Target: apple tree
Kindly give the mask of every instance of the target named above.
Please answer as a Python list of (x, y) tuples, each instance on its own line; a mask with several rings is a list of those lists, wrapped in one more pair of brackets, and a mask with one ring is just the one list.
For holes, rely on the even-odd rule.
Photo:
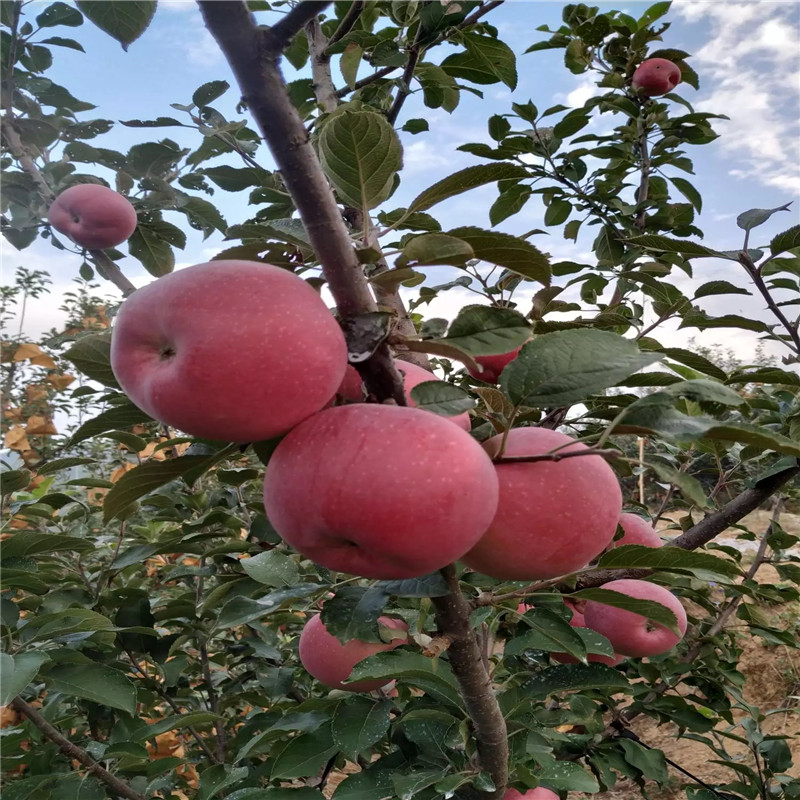
[[(727, 243), (704, 244), (691, 155), (715, 139), (714, 114), (695, 111), (685, 89), (699, 84), (689, 53), (662, 47), (669, 2), (629, 13), (565, 3), (557, 30), (539, 27), (526, 53), (514, 53), (492, 21), (503, 0), (396, 2), (198, 2), (197, 10), (231, 68), (151, 119), (107, 120), (53, 79), (62, 48), (81, 51), (80, 26), (95, 24), (127, 49), (146, 33), (158, 3), (147, 0), (39, 4), (2, 2), (2, 232), (22, 265), (26, 248), (42, 238), (74, 264), (77, 288), (64, 299), (70, 323), (35, 342), (8, 327), (12, 311), (47, 292), (47, 275), (22, 267), (3, 292), (4, 436), (2, 503), (2, 769), (8, 798), (306, 800), (560, 798), (609, 790), (624, 778), (645, 792), (679, 779), (689, 798), (800, 798), (789, 742), (796, 708), (759, 708), (748, 696), (739, 661), (750, 640), (797, 650), (798, 540), (780, 524), (797, 505), (800, 444), (799, 226), (780, 228), (788, 204), (742, 211)], [(526, 97), (487, 117), (488, 141), (456, 144), (474, 162), (437, 181), (412, 186), (406, 206), (392, 199), (404, 185), (403, 140), (428, 133), (429, 119), (408, 115), (418, 104), (459, 117), (461, 100), (497, 84), (515, 90), (518, 69), (535, 64), (541, 50), (559, 50), (567, 71), (591, 76), (599, 90), (581, 106), (542, 108)], [(692, 329), (745, 329), (780, 349), (782, 363), (721, 363), (710, 354), (671, 345), (666, 324)], [(669, 724), (726, 769), (724, 781), (689, 772), (640, 735), (643, 718)], [(444, 226), (440, 203), (489, 186), (495, 197), (479, 225)], [(188, 235), (223, 233), (226, 244), (207, 264), (174, 270)], [(728, 262), (730, 279), (706, 281), (689, 297), (681, 288), (700, 258)], [(430, 302), (467, 289), (478, 296), (447, 320), (425, 313)], [(247, 194), (251, 216), (230, 221), (217, 206), (218, 191)], [(703, 298), (746, 294), (749, 315), (708, 313)], [(555, 259), (546, 242), (579, 242), (593, 255), (584, 261)], [(126, 153), (112, 148), (117, 125), (141, 134)], [(194, 130), (194, 147), (183, 148), (167, 135), (176, 126)], [(228, 120), (214, 103), (237, 96), (240, 118)], [(129, 271), (138, 260), (153, 280), (137, 290)], [(771, 510), (768, 525), (747, 521), (761, 507)], [(757, 571), (768, 562), (778, 580), (758, 581)]]

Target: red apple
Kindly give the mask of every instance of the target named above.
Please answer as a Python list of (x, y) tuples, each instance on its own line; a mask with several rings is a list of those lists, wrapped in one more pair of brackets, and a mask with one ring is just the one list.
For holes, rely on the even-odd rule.
[(485, 533), (497, 508), (497, 478), (490, 458), (471, 436), (444, 418), (418, 409), (380, 404), (353, 404), (326, 409), (300, 424), (284, 438), (273, 453), (266, 470), (264, 490), (266, 513), (278, 533), (301, 554), (332, 570), (379, 579), (415, 578), (438, 569), (461, 557)]
[(468, 367), (467, 370), (472, 377), (490, 383), (496, 383), (499, 379), (500, 375), (507, 364), (514, 360), (519, 353), (523, 345), (521, 345), (510, 352), (497, 355), (482, 356), (478, 356), (473, 359), (484, 368), (480, 373)]
[[(584, 566), (607, 547), (614, 535), (622, 504), (622, 495), (615, 473), (601, 456), (588, 455), (555, 461), (495, 464), (500, 486), (500, 497), (497, 514), (488, 530), (475, 547), (462, 558), (463, 562), (476, 571), (499, 578), (513, 580), (532, 580), (547, 579), (570, 573)], [(543, 428), (515, 428), (508, 434), (505, 456), (528, 456), (544, 454), (556, 448), (571, 451), (588, 448), (565, 434)], [(503, 436), (495, 436), (483, 444), (490, 453), (496, 453)]]
[(543, 787), (536, 787), (538, 788), (528, 790), (523, 794), (513, 788), (509, 788), (503, 796), (503, 800), (559, 800), (559, 795), (551, 790)]
[(365, 642), (357, 639), (353, 639), (344, 644), (328, 632), (319, 614), (311, 616), (305, 625), (299, 639), (299, 657), (305, 669), (314, 677), (328, 687), (356, 692), (367, 692), (388, 685), (389, 681), (382, 679), (360, 681), (347, 684), (342, 682), (347, 680), (356, 664), (367, 657), (408, 643), (408, 627), (405, 622), (387, 617), (379, 617), (379, 623), (383, 626), (399, 633), (391, 642)]
[(258, 262), (222, 260), (198, 265), (166, 275), (140, 289), (126, 299), (116, 318), (112, 334), (111, 363), (115, 376), (130, 400), (151, 416), (186, 433), (216, 440), (240, 442), (258, 441), (279, 436), (322, 408), (333, 396), (342, 379), (346, 363), (346, 346), (342, 331), (320, 297), (308, 283), (288, 271)]
[(681, 70), (675, 63), (663, 58), (653, 58), (644, 61), (636, 69), (632, 78), (632, 88), (647, 97), (661, 96), (672, 91), (681, 81)]
[(653, 583), (632, 579), (621, 579), (608, 582), (602, 588), (619, 592), (634, 598), (658, 602), (672, 611), (677, 619), (679, 635), (641, 615), (594, 601), (587, 602), (584, 614), (586, 625), (608, 638), (617, 653), (635, 657), (654, 656), (670, 650), (682, 639), (687, 627), (687, 616), (679, 600), (665, 588)]
[(655, 548), (663, 546), (663, 541), (653, 526), (641, 517), (635, 514), (626, 512), (620, 515), (619, 522), (624, 531), (624, 535), (618, 540), (612, 541), (612, 546), (631, 545), (638, 545)]
[[(615, 666), (624, 660), (624, 656), (617, 654), (611, 657), (600, 654), (587, 654), (587, 662), (604, 664), (611, 667)], [(583, 614), (572, 607), (570, 601), (565, 601), (572, 612), (572, 616), (569, 623), (573, 627), (580, 628), (584, 628), (588, 627)], [(561, 663), (579, 663), (579, 660), (567, 653), (551, 653), (553, 659)]]
[[(411, 390), (417, 385), (426, 381), (440, 380), (437, 376), (428, 370), (406, 361), (395, 359), (394, 364), (403, 376), (405, 394), (408, 405), (415, 408), (417, 404), (411, 397)], [(342, 399), (360, 403), (364, 398), (363, 387), (359, 373), (353, 367), (348, 365), (344, 378), (337, 393)], [(471, 428), (471, 423), (469, 414), (465, 412), (456, 416), (444, 417), (468, 432)]]
[(103, 249), (119, 245), (131, 236), (137, 225), (137, 216), (134, 207), (124, 196), (100, 184), (77, 184), (60, 193), (50, 206), (48, 218), (50, 225), (80, 246), (89, 249)]

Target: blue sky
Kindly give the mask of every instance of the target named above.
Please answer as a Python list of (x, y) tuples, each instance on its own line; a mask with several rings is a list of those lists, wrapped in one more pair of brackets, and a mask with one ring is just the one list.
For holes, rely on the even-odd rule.
[[(683, 85), (682, 94), (700, 110), (727, 114), (732, 120), (715, 124), (721, 138), (710, 145), (688, 149), (697, 169), (693, 181), (704, 196), (705, 206), (699, 221), (709, 245), (731, 250), (741, 243), (735, 215), (751, 207), (774, 207), (794, 199), (793, 211), (778, 215), (762, 228), (764, 240), (797, 222), (800, 193), (800, 6), (795, 2), (736, 2), (716, 0), (676, 0), (667, 19), (673, 23), (662, 45), (688, 51), (701, 80), (700, 92)], [(77, 29), (49, 29), (46, 34), (72, 36), (85, 45), (85, 54), (57, 47), (49, 77), (70, 89), (74, 95), (99, 107), (82, 118), (145, 119), (163, 115), (179, 116), (168, 104), (189, 102), (195, 88), (210, 80), (227, 79), (233, 87), (215, 106), (230, 119), (244, 118), (233, 109), (238, 98), (229, 68), (205, 28), (192, 0), (162, 0), (150, 29), (125, 53), (117, 43), (88, 23)], [(559, 103), (578, 106), (595, 90), (587, 76), (574, 76), (563, 67), (561, 50), (522, 55), (527, 47), (544, 36), (534, 29), (543, 23), (557, 28), (564, 3), (541, 0), (509, 0), (489, 17), (518, 56), (519, 85), (513, 94), (500, 85), (486, 87), (483, 102), (465, 92), (454, 114), (427, 109), (413, 96), (405, 106), (401, 120), (424, 115), (432, 131), (414, 136), (402, 133), (405, 150), (404, 182), (387, 207), (403, 205), (427, 185), (478, 159), (455, 150), (464, 141), (488, 141), (485, 121), (490, 114), (509, 112), (511, 103), (533, 100), (540, 109)], [(55, 297), (32, 304), (26, 328), (33, 335), (60, 323), (57, 296), (77, 273), (79, 258), (55, 251), (44, 241), (20, 253), (4, 245), (5, 281), (17, 265), (48, 270), (54, 276)], [(497, 191), (489, 187), (445, 202), (435, 210), (444, 226), (470, 224), (488, 227), (488, 209)], [(140, 141), (169, 137), (186, 146), (197, 147), (200, 135), (186, 128), (130, 129), (119, 126), (90, 144), (123, 150)], [(203, 261), (225, 246), (218, 235), (203, 242), (199, 234), (189, 230), (189, 244), (178, 256), (179, 267)], [(735, 313), (760, 317), (762, 302), (743, 295), (725, 299), (707, 298), (703, 307), (711, 313)], [(534, 244), (558, 257), (588, 257), (587, 242), (561, 242), (555, 228), (550, 236), (533, 238)], [(500, 228), (514, 234), (541, 226), (542, 208), (533, 200), (522, 213), (501, 224)], [(218, 190), (214, 198), (231, 224), (248, 216), (245, 194), (232, 194)], [(703, 281), (730, 276), (731, 263), (697, 262), (697, 281), (684, 280), (680, 287), (687, 292)], [(746, 353), (753, 348), (753, 336), (745, 332), (710, 331), (698, 338), (705, 342), (721, 341)], [(454, 292), (430, 308), (430, 315), (450, 316), (463, 302), (472, 302), (474, 295)], [(137, 262), (129, 258), (122, 266), (138, 286), (150, 280)], [(640, 15), (650, 3), (599, 3)], [(25, 7), (31, 18), (48, 4), (36, 1)], [(692, 333), (679, 332), (662, 337), (683, 344)], [(257, 157), (268, 169), (272, 165), (264, 147)], [(446, 278), (435, 268), (428, 273), (435, 284)], [(439, 62), (444, 55), (434, 52), (431, 59)], [(186, 228), (180, 215), (174, 221)]]

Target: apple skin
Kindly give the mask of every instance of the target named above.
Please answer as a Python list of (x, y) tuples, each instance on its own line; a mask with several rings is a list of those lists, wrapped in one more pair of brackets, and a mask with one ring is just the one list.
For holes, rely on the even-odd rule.
[(498, 485), (495, 470), (488, 455), (470, 435), (438, 415), (421, 410), (396, 406), (364, 403), (327, 408), (294, 428), (277, 446), (266, 468), (264, 487), (265, 511), (275, 529), (293, 548), (313, 561), (332, 570), (375, 579), (400, 579), (417, 577), (441, 568), (464, 555), (479, 539), (490, 525), (497, 507)]
[(620, 515), (619, 522), (624, 531), (624, 535), (618, 540), (612, 542), (613, 547), (625, 545), (638, 545), (655, 548), (663, 546), (663, 541), (653, 526), (641, 517), (636, 514), (626, 512)]
[(467, 366), (468, 373), (474, 378), (490, 383), (497, 383), (502, 372), (506, 365), (514, 360), (519, 353), (523, 345), (507, 353), (495, 355), (483, 356), (477, 356), (473, 359), (482, 366), (483, 370), (479, 373)]
[(222, 441), (249, 442), (273, 438), (284, 433), (319, 410), (333, 397), (343, 377), (346, 363), (346, 345), (341, 329), (312, 286), (286, 270), (259, 262), (220, 260), (190, 267), (157, 279), (128, 297), (118, 312), (112, 332), (111, 365), (118, 382), (134, 404), (156, 419), (191, 435)]
[(602, 588), (619, 592), (634, 598), (658, 602), (671, 610), (676, 616), (680, 636), (663, 626), (649, 621), (641, 615), (594, 601), (587, 602), (584, 612), (586, 626), (607, 637), (617, 653), (635, 657), (642, 657), (658, 655), (670, 650), (682, 639), (687, 627), (687, 616), (679, 600), (665, 588), (656, 584), (634, 579), (620, 579), (603, 584)]
[[(612, 667), (617, 665), (623, 661), (626, 657), (615, 653), (615, 656), (611, 657), (600, 654), (587, 654), (587, 661), (591, 663), (600, 663)], [(569, 602), (565, 601), (567, 606), (572, 612), (572, 616), (569, 623), (572, 627), (579, 627), (584, 628), (589, 627), (585, 621), (584, 615), (580, 612), (573, 608)], [(579, 663), (579, 660), (567, 653), (552, 653), (552, 658), (561, 663)]]
[(513, 788), (509, 788), (503, 796), (503, 800), (559, 800), (559, 795), (551, 790), (543, 787), (536, 787), (538, 788), (528, 790), (523, 794)]
[[(402, 373), (406, 400), (409, 407), (416, 407), (417, 403), (411, 398), (411, 390), (419, 384), (427, 381), (442, 380), (428, 370), (412, 363), (398, 359), (394, 359), (394, 365)], [(353, 402), (364, 402), (364, 392), (361, 378), (356, 369), (348, 365), (344, 378), (337, 393), (341, 399)], [(468, 412), (454, 416), (444, 417), (467, 431), (471, 431), (471, 421)]]
[(632, 88), (644, 96), (649, 97), (660, 96), (671, 92), (681, 81), (681, 69), (674, 63), (664, 58), (654, 58), (643, 61), (636, 69), (632, 78)]
[(49, 209), (48, 220), (51, 226), (61, 233), (69, 237), (75, 244), (88, 249), (103, 249), (116, 246), (127, 240), (133, 233), (137, 225), (137, 216), (134, 207), (124, 196), (100, 184), (78, 184), (67, 189), (56, 197)]
[(318, 613), (309, 618), (301, 633), (299, 641), (299, 655), (301, 662), (308, 673), (325, 685), (331, 688), (355, 692), (368, 692), (389, 684), (386, 679), (368, 680), (345, 684), (355, 665), (362, 660), (377, 653), (387, 651), (408, 642), (408, 626), (404, 621), (383, 617), (379, 618), (380, 625), (401, 632), (400, 636), (389, 642), (374, 643), (353, 639), (344, 644), (328, 632)]
[[(601, 456), (582, 456), (560, 460), (495, 465), (500, 485), (500, 497), (497, 514), (486, 533), (475, 547), (461, 559), (473, 570), (498, 578), (512, 580), (542, 580), (565, 575), (583, 567), (609, 545), (614, 535), (622, 504), (621, 490), (615, 474)], [(542, 454), (564, 445), (565, 450), (587, 449), (584, 445), (559, 432), (543, 428), (530, 427), (512, 429), (508, 435), (505, 456), (526, 456)], [(488, 452), (495, 453), (503, 437), (496, 436), (483, 443)]]

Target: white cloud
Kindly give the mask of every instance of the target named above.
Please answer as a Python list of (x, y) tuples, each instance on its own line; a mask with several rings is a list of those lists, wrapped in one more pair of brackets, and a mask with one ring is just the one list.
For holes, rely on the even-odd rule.
[(689, 23), (707, 25), (713, 34), (691, 59), (701, 77), (701, 91), (696, 106), (697, 110), (727, 114), (731, 121), (716, 120), (715, 126), (722, 135), (721, 144), (723, 151), (736, 159), (730, 170), (731, 175), (789, 192), (800, 192), (800, 29), (796, 2), (705, 2), (701, 0), (676, 0), (673, 9)]

